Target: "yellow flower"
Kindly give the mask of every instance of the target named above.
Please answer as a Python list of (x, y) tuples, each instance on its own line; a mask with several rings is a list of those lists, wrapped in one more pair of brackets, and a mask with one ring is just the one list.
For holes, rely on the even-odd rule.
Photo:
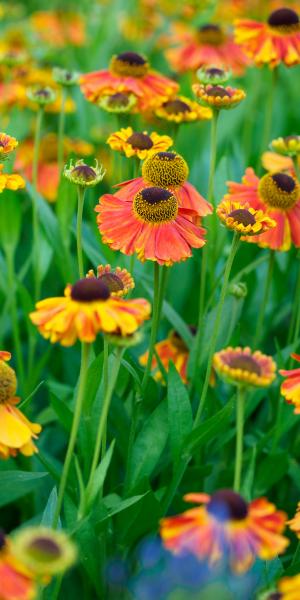
[(112, 297), (122, 297), (128, 294), (135, 286), (134, 280), (128, 271), (124, 268), (117, 267), (113, 270), (109, 264), (105, 265), (98, 265), (97, 270), (96, 276), (93, 269), (89, 270), (86, 276), (88, 278), (94, 278), (96, 277), (106, 284), (108, 286), (110, 293)]
[(272, 141), (270, 145), (272, 150), (279, 154), (286, 156), (295, 157), (300, 155), (300, 135), (291, 135), (284, 137), (280, 137)]
[(39, 526), (41, 527), (28, 527), (19, 531), (13, 536), (11, 546), (14, 556), (29, 569), (32, 574), (37, 577), (49, 576), (64, 572), (75, 563), (77, 556), (77, 551), (75, 546), (63, 531), (54, 531), (47, 527)]
[(12, 357), (9, 352), (1, 351), (0, 354), (0, 458), (6, 459), (12, 456), (16, 456), (18, 452), (26, 456), (30, 456), (35, 453), (37, 449), (33, 441), (41, 430), (41, 426), (30, 422), (15, 405), (18, 403), (19, 399), (15, 397), (17, 386), (17, 380), (15, 372), (6, 362)]
[(300, 575), (297, 575), (293, 577), (285, 577), (279, 581), (278, 586), (279, 595), (278, 596), (278, 600), (297, 600), (300, 596)]
[(16, 191), (17, 190), (25, 187), (25, 181), (20, 175), (16, 174), (7, 174), (2, 172), (4, 166), (0, 164), (0, 193), (7, 189)]
[(125, 300), (121, 298), (112, 297), (109, 288), (103, 281), (93, 277), (79, 280), (73, 286), (67, 285), (64, 297), (48, 298), (37, 303), (35, 312), (30, 314), (31, 321), (38, 327), (39, 331), (44, 338), (49, 339), (52, 343), (59, 342), (64, 346), (72, 346), (78, 339), (84, 342), (93, 342), (99, 332), (124, 336), (132, 335), (144, 321), (150, 317), (150, 304), (144, 299)]
[(124, 153), (127, 158), (134, 156), (138, 157), (141, 160), (143, 160), (152, 154), (161, 151), (166, 151), (172, 146), (173, 141), (168, 135), (160, 135), (155, 132), (148, 134), (146, 131), (142, 132), (136, 132), (130, 127), (126, 128), (123, 128), (109, 136), (107, 143), (112, 149)]
[(156, 116), (167, 121), (176, 123), (193, 122), (201, 120), (207, 120), (212, 118), (212, 113), (210, 109), (205, 107), (200, 106), (197, 102), (191, 100), (184, 96), (177, 96), (166, 101), (154, 111)]
[(0, 133), (0, 160), (1, 160), (5, 159), (8, 155), (9, 154), (14, 151), (14, 149), (18, 146), (18, 142), (15, 138), (8, 135), (4, 133)]
[(270, 356), (265, 355), (258, 351), (252, 352), (249, 347), (242, 348), (238, 347), (235, 348), (229, 347), (225, 349), (215, 353), (213, 359), (213, 366), (219, 375), (233, 384), (246, 385), (261, 387), (269, 386), (275, 378), (276, 365)]
[(267, 231), (276, 226), (276, 222), (265, 214), (262, 210), (256, 210), (247, 204), (242, 204), (229, 200), (224, 199), (217, 207), (217, 213), (219, 218), (226, 226), (228, 228), (244, 235), (258, 235)]
[(246, 93), (241, 89), (233, 88), (229, 86), (225, 87), (220, 85), (212, 85), (194, 84), (192, 87), (193, 91), (202, 105), (218, 110), (234, 108), (236, 106), (246, 97)]

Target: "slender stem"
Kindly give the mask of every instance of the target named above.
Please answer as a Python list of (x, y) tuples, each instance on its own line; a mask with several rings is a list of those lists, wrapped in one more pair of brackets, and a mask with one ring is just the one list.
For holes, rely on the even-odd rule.
[(245, 386), (238, 386), (237, 394), (236, 413), (236, 446), (235, 465), (234, 480), (234, 484), (233, 488), (235, 492), (239, 492), (241, 484), (241, 477), (243, 454), (243, 442), (244, 420), (245, 396)]
[(294, 338), (295, 334), (295, 326), (297, 318), (297, 313), (300, 312), (299, 304), (300, 290), (300, 252), (299, 250), (297, 256), (298, 260), (297, 271), (298, 269), (296, 284), (294, 299), (291, 316), (289, 329), (287, 341), (288, 346)]
[(256, 348), (259, 342), (261, 337), (261, 333), (263, 329), (263, 322), (265, 317), (265, 313), (269, 298), (275, 260), (275, 251), (270, 249), (268, 268), (263, 297), (262, 302), (260, 306), (258, 317), (256, 325), (254, 341), (254, 348)]
[[(107, 391), (108, 385), (108, 365), (109, 349), (109, 345), (107, 340), (105, 336), (104, 335), (103, 362), (103, 382), (104, 396), (105, 396)], [(107, 434), (107, 420), (105, 423), (105, 427), (103, 433), (102, 446), (101, 455), (102, 459), (105, 456), (107, 440), (106, 441)]]
[(300, 180), (300, 172), (299, 159), (299, 155), (297, 155), (293, 157), (293, 162), (296, 175), (296, 176), (299, 182)]
[[(261, 150), (262, 152), (266, 150), (271, 140), (270, 139), (271, 135), (274, 99), (277, 83), (278, 73), (278, 69), (276, 66), (272, 71), (271, 83), (268, 86), (268, 93), (265, 105), (265, 116), (263, 132), (262, 137), (262, 146)], [(265, 77), (265, 72), (263, 69), (262, 72), (263, 76)]]
[(88, 481), (86, 489), (84, 512), (89, 508), (90, 498), (95, 474), (99, 461), (104, 432), (105, 432), (110, 403), (117, 379), (121, 363), (122, 356), (124, 351), (122, 348), (117, 348), (116, 359), (114, 370), (111, 375), (110, 380), (104, 392), (104, 396), (99, 425), (97, 432), (93, 457)]
[(136, 256), (135, 254), (132, 254), (130, 258), (129, 269), (129, 271), (132, 277), (133, 277), (134, 271), (135, 262)]
[[(40, 294), (40, 280), (39, 265), (40, 261), (39, 244), (39, 221), (37, 199), (35, 194), (33, 194), (32, 205), (33, 215), (32, 213), (33, 241), (33, 259), (34, 281), (34, 298), (36, 302), (39, 298)], [(42, 125), (44, 111), (44, 107), (40, 107), (37, 114), (35, 132), (33, 157), (32, 174), (32, 181), (35, 192), (38, 192), (38, 169), (40, 145)]]
[(65, 107), (67, 96), (67, 90), (65, 86), (62, 86), (61, 95), (61, 104), (59, 117), (58, 130), (58, 163), (59, 173), (60, 175), (63, 167), (64, 155), (64, 138), (65, 116)]
[(142, 382), (142, 390), (144, 391), (146, 387), (150, 373), (151, 369), (155, 343), (156, 341), (159, 323), (159, 306), (160, 302), (159, 275), (159, 266), (156, 261), (154, 264), (154, 287), (153, 308), (152, 323), (149, 346), (148, 357), (146, 366)]
[(57, 504), (53, 520), (53, 528), (57, 528), (61, 511), (69, 473), (70, 468), (79, 428), (85, 393), (90, 345), (82, 342), (81, 350), (81, 362), (79, 382), (71, 431), (66, 455), (61, 479), (59, 487)]
[(221, 321), (223, 307), (228, 287), (229, 279), (232, 266), (239, 244), (239, 236), (235, 231), (232, 243), (231, 250), (225, 268), (223, 281), (218, 304), (216, 310), (216, 315), (215, 319), (208, 352), (208, 360), (205, 378), (203, 386), (199, 404), (194, 423), (194, 427), (198, 426), (205, 404), (211, 371), (213, 357), (216, 347)]
[(78, 198), (77, 221), (77, 251), (78, 269), (80, 278), (84, 278), (84, 265), (83, 261), (82, 242), (82, 221), (84, 201), (85, 192), (85, 188), (79, 185), (77, 189), (78, 189)]
[(8, 286), (10, 294), (10, 302), (12, 325), (13, 337), (17, 363), (18, 375), (19, 380), (22, 394), (24, 390), (24, 381), (25, 375), (24, 364), (21, 346), (19, 325), (17, 308), (16, 295), (15, 279), (14, 260), (14, 255), (12, 250), (8, 249), (6, 251), (6, 255), (8, 274)]
[(214, 179), (216, 163), (217, 149), (217, 127), (219, 114), (219, 110), (213, 110), (213, 115), (211, 127), (211, 132), (210, 155), (210, 164), (208, 186), (208, 201), (214, 204)]

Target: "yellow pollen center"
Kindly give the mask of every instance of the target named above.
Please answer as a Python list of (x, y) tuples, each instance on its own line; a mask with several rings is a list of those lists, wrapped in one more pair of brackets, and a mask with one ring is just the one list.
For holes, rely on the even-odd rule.
[(284, 173), (274, 173), (272, 174), (267, 174), (259, 181), (258, 191), (261, 198), (269, 207), (279, 209), (286, 211), (293, 207), (299, 199), (300, 193), (300, 188), (298, 182), (292, 177)]
[(178, 154), (171, 152), (158, 152), (144, 161), (142, 168), (142, 175), (145, 180), (154, 186), (169, 188), (167, 187), (174, 187), (182, 185), (187, 179), (189, 170), (186, 161)]
[(0, 359), (0, 403), (6, 402), (15, 396), (17, 387), (17, 381), (15, 372), (7, 363)]
[(146, 188), (137, 193), (133, 202), (133, 211), (136, 217), (144, 222), (152, 224), (152, 225), (157, 224), (168, 223), (176, 218), (178, 211), (178, 204), (176, 199), (168, 190), (157, 187), (152, 187), (150, 188)]

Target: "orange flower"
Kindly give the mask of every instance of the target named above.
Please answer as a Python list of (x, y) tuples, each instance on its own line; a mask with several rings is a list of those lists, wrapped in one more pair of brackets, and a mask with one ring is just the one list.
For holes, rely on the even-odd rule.
[(293, 10), (289, 8), (279, 8), (271, 13), (266, 23), (259, 22), (247, 19), (238, 19), (235, 23), (235, 42), (240, 45), (247, 55), (253, 59), (256, 65), (261, 66), (267, 63), (272, 69), (282, 62), (289, 67), (300, 63), (300, 26), (298, 14)]
[(27, 572), (27, 570), (22, 567), (19, 562), (14, 559), (10, 555), (0, 552), (0, 579), (1, 583), (0, 600), (30, 600), (36, 597), (36, 591), (34, 581)]
[[(294, 414), (300, 414), (300, 368), (289, 370), (279, 370), (280, 375), (287, 378), (281, 385), (281, 393), (284, 397), (287, 403), (294, 405)], [(290, 354), (296, 361), (300, 362), (300, 355), (296, 354)]]
[(155, 115), (161, 119), (178, 124), (179, 123), (188, 123), (203, 120), (207, 120), (212, 118), (212, 113), (210, 109), (201, 106), (196, 102), (184, 96), (176, 96), (162, 103), (155, 111)]
[(135, 156), (141, 160), (143, 160), (152, 154), (161, 151), (165, 151), (173, 145), (173, 141), (168, 135), (160, 135), (155, 132), (148, 134), (146, 131), (142, 132), (136, 132), (130, 127), (126, 128), (123, 128), (109, 136), (107, 143), (112, 149), (124, 153), (127, 158)]
[(14, 151), (14, 149), (18, 146), (18, 142), (15, 138), (8, 135), (4, 133), (0, 133), (0, 160), (2, 160), (6, 158), (10, 153)]
[(175, 262), (180, 262), (192, 256), (191, 248), (201, 248), (205, 243), (204, 236), (205, 230), (194, 225), (190, 219), (196, 215), (193, 211), (179, 207), (175, 195), (166, 189), (157, 187), (144, 187), (133, 196), (131, 195), (129, 199), (121, 198), (116, 195), (106, 194), (100, 198), (100, 202), (95, 209), (98, 214), (97, 221), (103, 242), (127, 255), (131, 255), (135, 252), (141, 261), (149, 260), (156, 261), (162, 265), (170, 266)]
[[(50, 202), (55, 202), (57, 198), (57, 194), (60, 177), (57, 159), (57, 136), (53, 133), (49, 133), (42, 138), (40, 148), (38, 170), (38, 191), (44, 198)], [(17, 152), (15, 167), (19, 171), (30, 181), (32, 181), (32, 165), (34, 149), (34, 144), (32, 138), (22, 141)], [(80, 156), (88, 156), (92, 154), (94, 150), (94, 146), (84, 141), (64, 137), (64, 161), (71, 153)]]
[(112, 297), (122, 297), (128, 294), (135, 286), (134, 281), (130, 274), (126, 269), (122, 269), (119, 267), (112, 269), (109, 264), (106, 265), (99, 265), (97, 268), (97, 276), (92, 269), (88, 271), (86, 277), (90, 278), (94, 278), (96, 277), (106, 284), (108, 287)]
[(192, 86), (193, 91), (201, 104), (204, 106), (218, 110), (225, 109), (231, 109), (238, 105), (246, 96), (245, 92), (241, 89), (233, 88), (229, 86), (215, 85), (208, 84), (204, 85), (200, 83)]
[[(198, 224), (200, 218), (212, 213), (212, 205), (206, 201), (190, 183), (186, 181), (189, 172), (187, 164), (183, 157), (174, 152), (160, 152), (151, 156), (143, 163), (142, 170), (142, 177), (118, 184), (118, 189), (116, 196), (127, 201), (132, 201), (136, 194), (140, 192), (145, 188), (150, 186), (166, 188), (174, 194), (180, 208), (191, 210), (190, 218)], [(188, 212), (186, 216), (188, 219)]]
[(246, 239), (250, 242), (256, 243), (260, 246), (283, 251), (289, 250), (292, 242), (296, 247), (300, 247), (300, 191), (299, 184), (295, 178), (285, 173), (279, 172), (266, 174), (260, 179), (257, 177), (252, 168), (247, 168), (241, 183), (228, 182), (229, 194), (225, 195), (225, 199), (239, 202), (242, 205), (246, 203), (256, 210), (261, 210), (277, 223), (276, 227), (258, 236), (252, 236)]
[[(295, 516), (292, 519), (286, 522), (291, 530), (296, 533), (297, 536), (300, 540), (300, 502), (298, 502), (298, 503)], [(297, 370), (300, 371), (300, 369)]]
[(72, 286), (67, 284), (64, 297), (56, 297), (43, 300), (36, 304), (36, 311), (30, 314), (30, 319), (38, 328), (41, 335), (53, 343), (60, 342), (62, 346), (72, 346), (78, 339), (84, 342), (93, 342), (96, 338), (97, 334), (101, 332), (109, 334), (113, 334), (126, 337), (132, 335), (145, 320), (149, 318), (150, 312), (150, 304), (144, 299), (125, 300), (121, 298), (112, 297), (108, 287), (104, 282), (96, 278), (86, 278), (78, 281)]
[(242, 348), (240, 347), (233, 348), (228, 346), (227, 348), (215, 353), (213, 359), (213, 366), (219, 375), (230, 382), (236, 384), (248, 385), (260, 387), (265, 387), (270, 385), (275, 378), (276, 365), (271, 357), (263, 354), (259, 351), (252, 352), (249, 347)]
[[(292, 158), (275, 153), (276, 152), (267, 151), (262, 154), (262, 164), (265, 170), (272, 172), (279, 172), (285, 171), (294, 176), (295, 176), (294, 164)], [(300, 160), (299, 165), (300, 167)]]
[(149, 65), (146, 58), (134, 52), (124, 52), (112, 58), (109, 70), (104, 70), (86, 74), (81, 77), (81, 89), (85, 96), (89, 101), (97, 104), (103, 96), (117, 92), (131, 92), (136, 96), (138, 101), (137, 106), (140, 110), (145, 110), (150, 109), (160, 104), (176, 93), (178, 89), (178, 84), (154, 71), (149, 70)]
[[(169, 334), (167, 339), (163, 340), (155, 345), (155, 351), (167, 373), (169, 369), (169, 362), (173, 363), (181, 378), (184, 383), (187, 383), (187, 367), (189, 355), (189, 351), (185, 343), (176, 331), (172, 330)], [(155, 356), (153, 358), (151, 367), (154, 372), (154, 378), (160, 381), (162, 378), (162, 374), (159, 368), (158, 362)], [(139, 361), (142, 366), (146, 366), (148, 358), (148, 350), (139, 359)]]
[(19, 175), (17, 174), (9, 174), (3, 173), (3, 167), (5, 166), (0, 164), (0, 193), (4, 191), (4, 189), (14, 190), (15, 191), (17, 190), (25, 187), (25, 182), (23, 178)]
[(85, 26), (83, 18), (78, 14), (61, 10), (59, 11), (38, 11), (33, 14), (31, 18), (31, 22), (34, 29), (42, 40), (52, 46), (61, 48), (69, 45), (78, 46), (83, 46), (85, 42)]
[(35, 453), (37, 449), (33, 441), (41, 430), (41, 426), (30, 422), (15, 405), (19, 402), (19, 398), (15, 397), (17, 386), (17, 381), (15, 372), (6, 362), (10, 360), (11, 356), (9, 352), (1, 351), (0, 354), (0, 458), (6, 459), (12, 456), (16, 456), (18, 452), (26, 456), (30, 456)]
[(240, 204), (240, 203), (225, 199), (217, 206), (217, 215), (227, 228), (247, 236), (261, 234), (276, 226), (276, 222), (271, 219), (261, 210), (256, 210), (248, 205), (247, 203)]
[(292, 577), (285, 577), (280, 580), (278, 584), (278, 594), (274, 596), (274, 600), (298, 600), (300, 597), (300, 574)]
[(270, 560), (284, 551), (289, 542), (282, 534), (286, 518), (285, 513), (277, 510), (275, 506), (263, 497), (249, 503), (245, 501), (243, 497), (232, 491), (227, 489), (218, 491), (211, 496), (204, 493), (190, 493), (183, 498), (188, 502), (193, 502), (202, 505), (188, 510), (177, 516), (166, 518), (161, 521), (161, 534), (165, 547), (176, 554), (189, 552), (196, 555), (200, 560), (207, 559), (211, 565), (227, 558), (231, 567), (236, 572), (241, 573), (247, 571), (252, 565), (257, 556), (264, 560)]
[(242, 75), (249, 61), (247, 57), (237, 44), (234, 43), (233, 37), (217, 24), (206, 24), (201, 26), (196, 29), (191, 29), (183, 24), (175, 26), (173, 39), (175, 43), (181, 42), (180, 46), (167, 50), (166, 55), (172, 67), (175, 71), (184, 72), (191, 70), (195, 71), (200, 67), (204, 65), (229, 68), (236, 75)]

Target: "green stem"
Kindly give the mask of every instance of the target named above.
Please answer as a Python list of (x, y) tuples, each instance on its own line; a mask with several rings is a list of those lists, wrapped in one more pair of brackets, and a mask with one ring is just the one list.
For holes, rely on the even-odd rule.
[(67, 96), (67, 90), (65, 86), (63, 86), (61, 92), (61, 104), (59, 117), (58, 130), (58, 162), (59, 174), (61, 174), (63, 166), (64, 158), (64, 139), (65, 117), (65, 107)]
[(134, 271), (135, 261), (136, 255), (134, 254), (132, 254), (130, 258), (129, 268), (129, 272), (133, 278)]
[(218, 304), (216, 310), (216, 315), (208, 352), (208, 360), (205, 378), (203, 386), (199, 404), (194, 423), (194, 428), (199, 424), (202, 412), (204, 408), (209, 384), (209, 380), (211, 372), (213, 357), (216, 347), (221, 321), (223, 307), (228, 287), (229, 279), (232, 266), (238, 247), (240, 238), (239, 234), (235, 232), (233, 237), (231, 249), (225, 268), (223, 281)]
[(300, 174), (299, 159), (299, 155), (297, 155), (293, 157), (293, 162), (296, 175), (296, 176), (299, 182), (300, 180)]
[(118, 375), (124, 350), (123, 348), (118, 348), (114, 369), (110, 377), (110, 381), (104, 380), (107, 385), (104, 391), (104, 396), (99, 425), (97, 432), (93, 457), (88, 481), (86, 489), (83, 513), (85, 514), (89, 507), (92, 488), (94, 480), (95, 472), (98, 466), (103, 438), (106, 428), (108, 414), (111, 401)]
[[(34, 281), (34, 298), (36, 302), (39, 298), (40, 294), (40, 280), (39, 265), (40, 261), (39, 244), (39, 222), (37, 198), (35, 194), (33, 194), (32, 202), (33, 218), (32, 224), (33, 230), (33, 259)], [(32, 169), (32, 181), (35, 192), (38, 192), (38, 169), (41, 134), (44, 108), (40, 107), (37, 114), (36, 123), (34, 142), (33, 162)]]
[(265, 317), (265, 313), (269, 298), (275, 260), (275, 251), (270, 249), (268, 268), (263, 297), (262, 303), (261, 303), (258, 316), (255, 332), (254, 341), (253, 347), (256, 348), (259, 342), (261, 337), (261, 333), (263, 329), (263, 322)]
[[(106, 391), (108, 387), (108, 367), (109, 349), (109, 345), (107, 340), (105, 336), (104, 335), (103, 362), (103, 380), (104, 396), (106, 393)], [(102, 444), (101, 455), (102, 459), (104, 456), (106, 451), (107, 439), (107, 423), (106, 421), (103, 435)]]
[(210, 155), (210, 164), (208, 186), (208, 201), (214, 204), (214, 180), (216, 163), (217, 149), (217, 129), (219, 113), (219, 110), (213, 110), (213, 115), (211, 127), (211, 132)]
[(24, 364), (21, 346), (19, 325), (17, 308), (16, 295), (14, 261), (14, 256), (13, 251), (7, 248), (6, 253), (8, 276), (8, 286), (10, 294), (10, 302), (11, 312), (12, 326), (14, 345), (16, 356), (18, 375), (21, 391), (23, 394), (24, 390), (25, 372), (24, 368)]
[(79, 185), (77, 189), (78, 189), (78, 198), (77, 221), (77, 233), (76, 237), (77, 241), (77, 255), (78, 265), (79, 277), (82, 278), (84, 277), (84, 265), (83, 261), (82, 240), (82, 221), (84, 201), (85, 192), (85, 188)]
[(298, 312), (300, 312), (299, 304), (300, 290), (300, 250), (297, 254), (298, 263), (297, 268), (298, 270), (296, 284), (294, 299), (291, 316), (289, 330), (287, 340), (288, 346), (294, 338), (295, 332), (295, 326)]
[(153, 307), (152, 322), (150, 338), (148, 356), (147, 362), (142, 382), (142, 390), (145, 391), (149, 376), (151, 371), (152, 361), (159, 323), (159, 309), (160, 301), (159, 270), (159, 266), (156, 261), (154, 264), (154, 286)]
[(57, 504), (53, 520), (53, 528), (57, 528), (62, 507), (65, 492), (70, 468), (78, 433), (80, 422), (85, 393), (88, 366), (88, 362), (90, 345), (82, 342), (81, 351), (81, 361), (79, 381), (74, 413), (70, 436), (62, 474), (59, 487)]
[(234, 483), (233, 488), (235, 492), (239, 493), (241, 484), (241, 476), (243, 456), (243, 442), (244, 420), (245, 396), (245, 390), (244, 386), (239, 386), (237, 393), (236, 416), (236, 449), (235, 462)]

